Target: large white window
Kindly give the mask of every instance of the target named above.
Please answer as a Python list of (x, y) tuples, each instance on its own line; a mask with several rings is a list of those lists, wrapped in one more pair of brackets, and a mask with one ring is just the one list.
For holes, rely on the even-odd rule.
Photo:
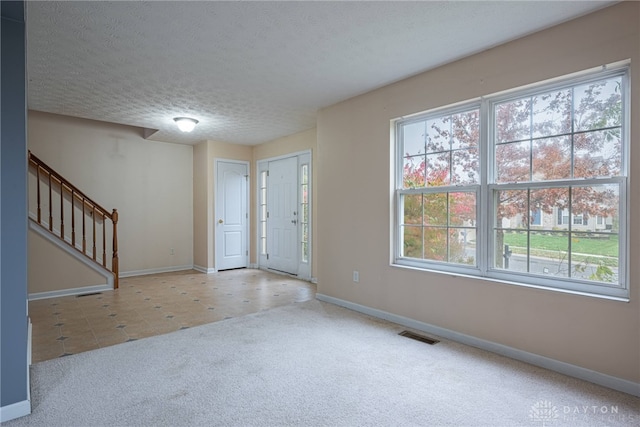
[(522, 284), (617, 297), (628, 297), (626, 266), (627, 231), (626, 222), (628, 127), (628, 71), (626, 67), (590, 73), (498, 96), (487, 97), (464, 105), (432, 111), (395, 121), (396, 162), (394, 263), (401, 265), (481, 276)]

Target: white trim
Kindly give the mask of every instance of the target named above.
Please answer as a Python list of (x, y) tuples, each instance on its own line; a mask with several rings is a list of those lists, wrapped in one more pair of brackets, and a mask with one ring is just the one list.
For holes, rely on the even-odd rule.
[(124, 272), (120, 272), (119, 277), (122, 278), (137, 276), (162, 273), (182, 271), (186, 270), (190, 270), (195, 267), (192, 265), (183, 265), (181, 266), (177, 266), (165, 267), (149, 269), (139, 270), (135, 270)]
[(108, 286), (113, 290), (114, 282), (114, 276), (112, 272), (103, 267), (99, 264), (89, 259), (83, 254), (67, 244), (62, 242), (59, 238), (51, 233), (36, 222), (30, 219), (29, 224), (29, 229), (33, 231), (73, 257), (105, 278)]
[(317, 284), (318, 282), (316, 277), (311, 277), (310, 282), (314, 284)]
[[(32, 323), (30, 317), (28, 317), (28, 331), (27, 352), (27, 366), (31, 366), (32, 364), (32, 334), (33, 336), (32, 327)], [(28, 398), (30, 401), (30, 387), (28, 387), (29, 392), (28, 393)]]
[(199, 272), (207, 274), (212, 274), (217, 272), (218, 271), (214, 268), (209, 268), (193, 264), (193, 269)]
[(30, 400), (24, 400), (6, 406), (0, 407), (0, 423), (2, 423), (31, 414), (31, 405)]
[(478, 338), (402, 316), (318, 293), (316, 297), (318, 300), (334, 304), (362, 313), (432, 334), (464, 344), (475, 347), (511, 358), (563, 374), (636, 396), (640, 396), (640, 383), (634, 382), (602, 373), (578, 366), (490, 341)]
[(72, 288), (60, 290), (32, 293), (28, 295), (29, 301), (44, 299), (61, 297), (84, 294), (98, 292), (109, 291), (113, 290), (113, 286), (106, 284), (99, 285), (95, 285), (76, 288)]

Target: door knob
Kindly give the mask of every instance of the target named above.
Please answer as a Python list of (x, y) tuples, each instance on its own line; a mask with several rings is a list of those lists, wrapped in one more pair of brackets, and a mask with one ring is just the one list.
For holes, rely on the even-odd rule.
[(219, 219), (218, 222), (220, 224), (224, 223), (223, 222), (223, 219)]
[(296, 224), (297, 224), (297, 220), (293, 219), (295, 220), (291, 220), (291, 223)]

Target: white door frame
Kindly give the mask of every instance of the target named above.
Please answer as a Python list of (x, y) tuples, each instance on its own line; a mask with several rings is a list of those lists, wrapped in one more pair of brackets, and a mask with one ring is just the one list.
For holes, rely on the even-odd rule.
[(217, 221), (220, 216), (219, 208), (217, 202), (217, 182), (218, 164), (222, 162), (225, 163), (229, 163), (242, 164), (246, 166), (247, 173), (246, 188), (246, 196), (247, 220), (245, 223), (245, 244), (247, 249), (246, 256), (246, 267), (250, 266), (249, 260), (250, 242), (250, 220), (251, 216), (250, 201), (250, 172), (251, 174), (250, 162), (238, 160), (221, 158), (214, 158), (213, 173), (214, 184), (212, 187), (213, 193), (213, 203), (214, 207), (213, 212), (214, 217), (212, 221), (213, 243), (215, 254), (214, 261), (215, 267), (215, 271), (219, 271), (219, 255), (216, 231)]
[[(308, 227), (308, 260), (304, 263), (299, 257), (297, 277), (301, 279), (312, 280), (312, 259), (313, 255), (312, 248), (313, 235), (312, 231), (313, 227), (313, 187), (312, 150), (304, 150), (278, 156), (262, 159), (256, 161), (256, 208), (257, 212), (256, 219), (256, 243), (255, 254), (258, 268), (263, 269), (268, 269), (268, 262), (265, 255), (261, 253), (261, 229), (260, 218), (261, 214), (260, 201), (260, 182), (261, 172), (268, 169), (269, 162), (295, 157), (298, 159), (298, 164), (296, 177), (298, 192), (300, 188), (300, 174), (301, 158), (306, 158), (309, 160), (303, 163), (308, 165), (308, 208), (309, 212)], [(300, 221), (298, 221), (298, 246), (301, 242), (301, 232)], [(298, 200), (298, 207), (300, 204), (300, 200)]]

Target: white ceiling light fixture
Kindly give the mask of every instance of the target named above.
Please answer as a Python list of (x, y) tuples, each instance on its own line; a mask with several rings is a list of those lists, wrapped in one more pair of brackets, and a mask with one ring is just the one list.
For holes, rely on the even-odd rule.
[(183, 132), (187, 133), (192, 131), (199, 122), (198, 120), (192, 118), (182, 117), (175, 117), (174, 120), (179, 129)]

